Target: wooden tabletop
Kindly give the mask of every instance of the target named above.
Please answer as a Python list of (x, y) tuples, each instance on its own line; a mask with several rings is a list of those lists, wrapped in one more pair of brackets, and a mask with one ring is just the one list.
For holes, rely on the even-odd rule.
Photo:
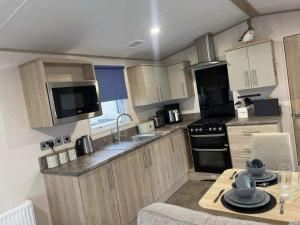
[[(230, 169), (223, 172), (223, 173), (201, 199), (199, 202), (200, 207), (201, 207), (206, 211), (210, 213), (215, 215), (226, 216), (234, 218), (244, 219), (276, 224), (287, 224), (296, 221), (300, 221), (300, 199), (296, 200), (294, 197), (284, 203), (284, 208), (285, 210), (283, 215), (280, 214), (280, 195), (278, 185), (274, 185), (269, 187), (263, 188), (257, 188), (267, 192), (271, 194), (275, 197), (277, 201), (277, 205), (271, 210), (267, 212), (255, 214), (248, 214), (238, 213), (230, 210), (224, 207), (221, 202), (221, 198), (215, 203), (213, 202), (216, 197), (222, 189), (230, 190), (233, 180), (230, 179), (234, 171), (243, 171), (240, 169)], [(298, 180), (297, 173), (293, 171), (293, 184), (296, 188), (296, 185)]]

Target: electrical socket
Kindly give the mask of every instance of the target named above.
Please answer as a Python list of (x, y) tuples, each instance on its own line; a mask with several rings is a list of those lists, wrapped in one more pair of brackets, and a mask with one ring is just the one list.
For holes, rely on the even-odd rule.
[(61, 138), (63, 139), (63, 143), (66, 144), (71, 142), (71, 136), (69, 135), (65, 135)]
[(58, 137), (54, 139), (54, 144), (55, 146), (59, 146), (64, 144), (63, 139), (63, 137)]
[(53, 139), (49, 139), (51, 140), (44, 141), (40, 143), (40, 147), (41, 151), (44, 151), (50, 149), (50, 146), (47, 144), (50, 142), (54, 143), (54, 140)]

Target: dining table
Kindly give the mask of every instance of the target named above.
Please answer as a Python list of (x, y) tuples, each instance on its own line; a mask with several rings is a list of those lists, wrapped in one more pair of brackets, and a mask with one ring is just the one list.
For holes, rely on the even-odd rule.
[(269, 193), (275, 197), (277, 202), (275, 207), (266, 212), (260, 213), (243, 213), (237, 212), (227, 208), (222, 204), (221, 199), (221, 195), (216, 202), (215, 199), (223, 189), (225, 189), (224, 193), (232, 188), (232, 184), (234, 180), (233, 174), (242, 172), (244, 169), (236, 169), (232, 168), (224, 171), (218, 178), (210, 188), (199, 201), (199, 205), (202, 209), (202, 210), (214, 215), (223, 216), (234, 218), (257, 221), (272, 224), (288, 224), (291, 222), (300, 221), (300, 201), (298, 187), (299, 189), (298, 178), (298, 172), (292, 172), (292, 183), (291, 194), (292, 193), (290, 198), (284, 201), (284, 210), (282, 214), (280, 211), (280, 192), (278, 184), (272, 185), (265, 187), (257, 187), (257, 189), (263, 190)]

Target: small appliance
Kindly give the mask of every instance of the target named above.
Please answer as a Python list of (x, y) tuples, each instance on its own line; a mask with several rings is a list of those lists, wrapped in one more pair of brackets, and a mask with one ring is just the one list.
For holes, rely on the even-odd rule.
[(92, 153), (94, 152), (92, 138), (90, 136), (86, 135), (85, 135), (80, 138), (76, 140), (76, 152), (77, 156), (79, 156)]
[(280, 108), (277, 97), (273, 99), (267, 99), (255, 100), (253, 101), (254, 107), (255, 116), (279, 116), (280, 114)]
[(177, 103), (175, 104), (165, 105), (164, 108), (164, 115), (165, 121), (167, 124), (171, 124), (178, 123), (182, 121), (182, 117), (179, 104)]
[(55, 125), (70, 122), (76, 121), (102, 115), (101, 108), (99, 105), (99, 100), (98, 81), (83, 81), (81, 82), (50, 82), (46, 83), (50, 105), (51, 112), (53, 121)]
[(138, 124), (138, 130), (139, 134), (146, 134), (151, 133), (153, 132), (155, 128), (154, 125), (154, 121), (152, 120), (150, 121), (149, 121)]
[(155, 128), (157, 128), (161, 127), (165, 125), (164, 112), (163, 110), (159, 110), (157, 111), (156, 112), (156, 116), (152, 119), (154, 123)]

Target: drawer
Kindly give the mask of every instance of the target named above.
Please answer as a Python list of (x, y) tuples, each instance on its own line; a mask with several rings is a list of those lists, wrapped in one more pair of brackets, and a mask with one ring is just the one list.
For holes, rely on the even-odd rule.
[(242, 136), (247, 137), (251, 137), (251, 134), (256, 133), (275, 133), (280, 132), (280, 129), (278, 124), (272, 124), (268, 125), (260, 125), (242, 126), (228, 126), (227, 128), (229, 137), (240, 137)]

